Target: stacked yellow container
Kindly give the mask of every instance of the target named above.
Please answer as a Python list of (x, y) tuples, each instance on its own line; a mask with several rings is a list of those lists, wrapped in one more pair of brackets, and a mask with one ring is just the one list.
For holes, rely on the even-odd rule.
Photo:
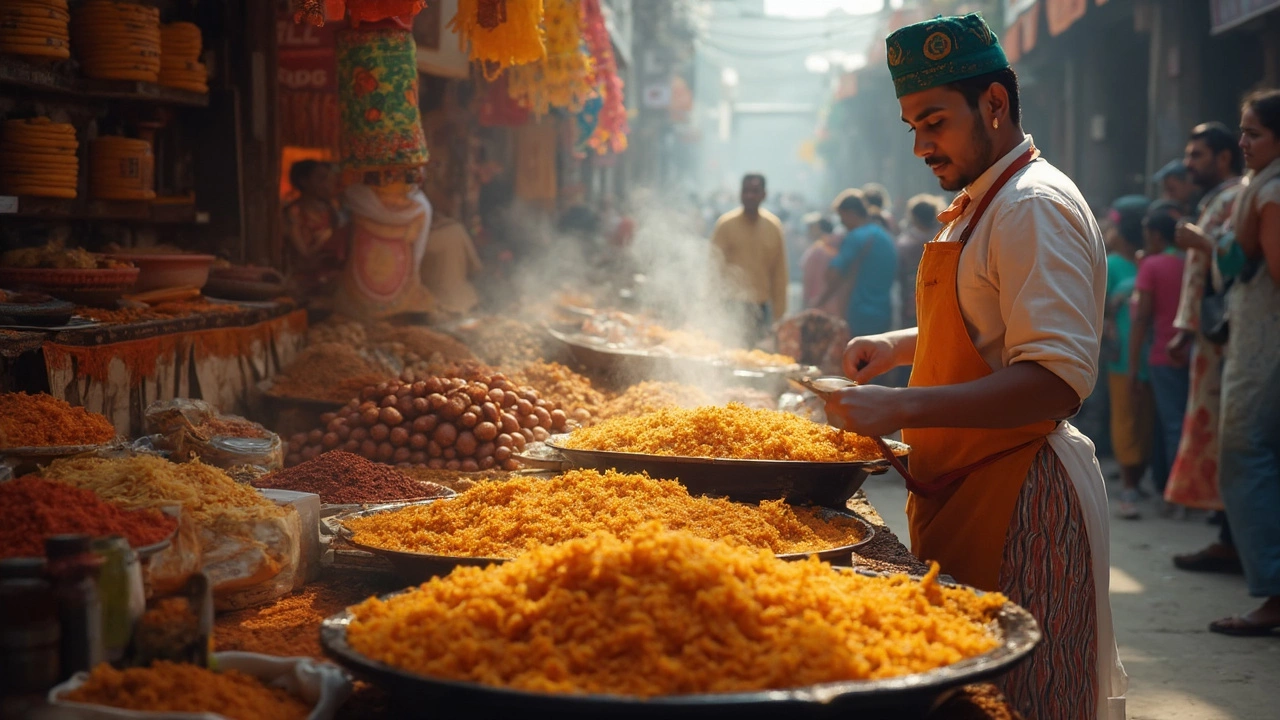
[(86, 0), (73, 14), (71, 28), (76, 53), (81, 62), (83, 73), (89, 78), (157, 82), (160, 70), (161, 39), (158, 9), (140, 4), (110, 0)]
[(0, 194), (34, 196), (72, 199), (76, 197), (79, 165), (76, 153), (78, 146), (73, 125), (54, 123), (46, 116), (27, 120), (18, 119), (6, 121), (0, 134)]
[(66, 0), (3, 0), (0, 4), (0, 52), (56, 60), (68, 59), (70, 55), (68, 25), (70, 17)]
[(90, 194), (92, 198), (102, 200), (150, 200), (155, 198), (154, 181), (154, 156), (148, 141), (114, 136), (102, 136), (90, 142)]
[(192, 23), (178, 22), (164, 25), (161, 29), (161, 62), (159, 80), (161, 85), (204, 94), (208, 93), (207, 68), (200, 60), (202, 52), (202, 38), (200, 28)]

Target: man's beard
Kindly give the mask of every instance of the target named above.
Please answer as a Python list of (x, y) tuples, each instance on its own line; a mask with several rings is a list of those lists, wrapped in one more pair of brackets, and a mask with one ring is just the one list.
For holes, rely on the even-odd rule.
[(973, 182), (996, 160), (991, 157), (993, 149), (993, 144), (985, 129), (979, 117), (979, 121), (975, 123), (971, 137), (972, 147), (976, 150), (975, 155), (984, 165), (981, 169), (971, 173), (962, 171), (959, 177), (954, 182), (939, 178), (940, 187), (947, 192), (957, 192), (963, 189)]

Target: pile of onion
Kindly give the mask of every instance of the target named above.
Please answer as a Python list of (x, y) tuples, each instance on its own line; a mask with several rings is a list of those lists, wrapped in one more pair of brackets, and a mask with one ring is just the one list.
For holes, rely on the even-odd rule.
[(412, 382), (394, 381), (367, 387), (341, 410), (320, 416), (325, 427), (294, 435), (289, 441), (286, 464), (290, 466), (310, 460), (329, 450), (340, 449), (383, 463), (472, 472), (497, 468), (510, 471), (520, 467), (512, 456), (530, 442), (546, 440), (551, 434), (568, 431), (569, 416), (530, 387), (518, 387), (500, 373), (481, 381), (433, 377)]

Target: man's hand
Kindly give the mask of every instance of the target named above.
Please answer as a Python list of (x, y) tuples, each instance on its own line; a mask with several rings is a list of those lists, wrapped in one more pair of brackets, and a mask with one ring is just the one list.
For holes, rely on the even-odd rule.
[(824, 406), (829, 424), (837, 428), (867, 436), (885, 436), (901, 430), (905, 422), (900, 389), (871, 385), (861, 385), (844, 389), (831, 395)]
[(1193, 337), (1193, 333), (1185, 330), (1179, 330), (1167, 345), (1166, 350), (1168, 356), (1174, 365), (1181, 367), (1188, 366)]
[(1178, 222), (1174, 238), (1176, 246), (1182, 250), (1199, 249), (1206, 252), (1212, 251), (1213, 243), (1201, 228), (1190, 222)]
[(888, 335), (883, 334), (853, 338), (847, 345), (843, 357), (843, 369), (845, 376), (859, 383), (865, 383), (897, 367), (896, 344)]

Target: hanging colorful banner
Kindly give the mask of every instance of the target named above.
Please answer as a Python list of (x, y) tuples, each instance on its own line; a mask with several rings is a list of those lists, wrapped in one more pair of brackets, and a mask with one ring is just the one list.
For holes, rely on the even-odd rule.
[(338, 33), (337, 54), (341, 119), (341, 157), (346, 174), (402, 168), (418, 168), (427, 162), (428, 154), (418, 106), (418, 74), (416, 66), (416, 48), (410, 32), (396, 29), (351, 29)]

